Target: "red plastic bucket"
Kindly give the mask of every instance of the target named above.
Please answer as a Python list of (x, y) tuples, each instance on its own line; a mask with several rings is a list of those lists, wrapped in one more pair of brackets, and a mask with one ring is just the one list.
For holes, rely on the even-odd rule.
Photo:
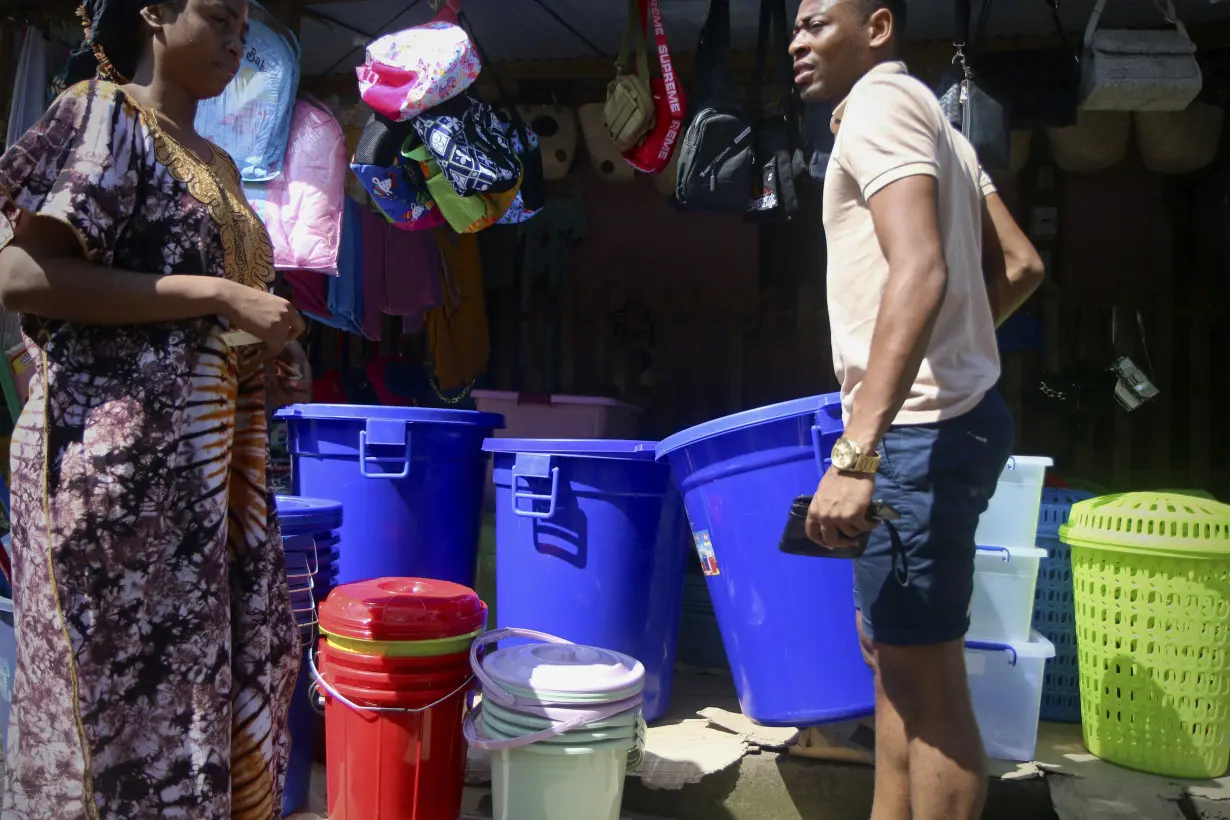
[[(407, 578), (383, 578), (336, 587), (320, 608), (320, 628), (330, 636), (320, 642), (316, 685), (325, 698), (326, 753), (328, 808), (330, 820), (455, 820), (460, 813), (466, 761), (466, 748), (462, 725), (468, 693), (474, 686), (467, 652), (428, 656), (415, 650), (408, 658), (386, 652), (388, 646), (424, 647), (453, 642), (480, 631), (486, 621), (486, 607), (471, 589), (447, 582)], [(330, 639), (345, 641), (349, 652), (330, 645)]]
[(392, 659), (379, 656), (368, 656), (332, 649), (324, 639), (318, 645), (320, 666), (329, 668), (328, 682), (336, 686), (346, 686), (385, 692), (411, 692), (425, 689), (452, 688), (471, 674), (469, 655), (464, 654), (435, 658)]
[(469, 674), (452, 677), (451, 684), (395, 690), (350, 686), (334, 681), (333, 668), (324, 657), (318, 671), (328, 688), (320, 685), (325, 701), (328, 815), (333, 820), (455, 820), (460, 814), (466, 762), (466, 746), (461, 730), (467, 697), (474, 684)]

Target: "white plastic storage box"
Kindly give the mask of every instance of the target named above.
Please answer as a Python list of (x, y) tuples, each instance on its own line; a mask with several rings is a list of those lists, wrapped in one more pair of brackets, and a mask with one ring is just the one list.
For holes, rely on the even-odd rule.
[(1049, 457), (1011, 456), (999, 478), (996, 491), (980, 521), (975, 536), (975, 544), (1002, 547), (1034, 547), (1046, 469), (1054, 463)]
[(974, 711), (988, 758), (1028, 763), (1034, 759), (1046, 662), (1055, 655), (1055, 646), (1035, 630), (1027, 642), (966, 642), (965, 657), (968, 678)]
[[(538, 395), (506, 391), (475, 390), (471, 393), (478, 411), (501, 414), (505, 417), (505, 429), (495, 431), (494, 436), (501, 438), (560, 439), (636, 439), (642, 410), (638, 407), (611, 398), (567, 395)], [(490, 509), (494, 504), (494, 485), (492, 481), (492, 468), (489, 464), (485, 493), (485, 505)]]
[(971, 606), (971, 621), (966, 640), (1016, 642), (1029, 640), (1040, 562), (1047, 557), (1047, 550), (1035, 547), (989, 547), (979, 546), (976, 553), (973, 596)]

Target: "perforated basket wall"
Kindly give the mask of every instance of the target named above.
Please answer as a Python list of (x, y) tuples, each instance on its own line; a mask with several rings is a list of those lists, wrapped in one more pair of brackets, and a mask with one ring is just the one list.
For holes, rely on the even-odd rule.
[(1075, 504), (1060, 537), (1071, 545), (1083, 727), (1086, 746), (1093, 754), (1120, 765), (1160, 775), (1187, 778), (1208, 778), (1222, 775), (1230, 762), (1230, 506), (1182, 495), (1140, 493), (1094, 499)]
[(1039, 516), (1037, 545), (1048, 551), (1048, 558), (1040, 563), (1032, 625), (1053, 643), (1056, 649), (1056, 656), (1046, 663), (1041, 708), (1041, 720), (1076, 723), (1081, 720), (1077, 647), (1070, 548), (1058, 539), (1059, 526), (1067, 523), (1073, 504), (1095, 497), (1092, 493), (1076, 490), (1046, 487), (1043, 492)]

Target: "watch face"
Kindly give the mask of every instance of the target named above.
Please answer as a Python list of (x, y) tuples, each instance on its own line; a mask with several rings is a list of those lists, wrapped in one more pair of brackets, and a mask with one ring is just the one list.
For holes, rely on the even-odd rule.
[(858, 460), (858, 455), (857, 450), (854, 444), (846, 439), (842, 438), (835, 443), (831, 456), (833, 465), (840, 470), (846, 470), (852, 468)]

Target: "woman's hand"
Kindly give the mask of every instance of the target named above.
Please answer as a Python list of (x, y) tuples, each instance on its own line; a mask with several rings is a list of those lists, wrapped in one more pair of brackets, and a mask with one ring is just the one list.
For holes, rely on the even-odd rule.
[(283, 352), (287, 345), (304, 332), (306, 325), (299, 313), (287, 300), (267, 292), (228, 281), (221, 300), (225, 308), (224, 313), (235, 328), (251, 333), (264, 343), (270, 359), (275, 359)]
[(281, 353), (266, 364), (268, 400), (273, 407), (280, 408), (293, 404), (310, 402), (312, 395), (312, 377), (310, 364), (302, 347), (297, 341), (287, 342)]

